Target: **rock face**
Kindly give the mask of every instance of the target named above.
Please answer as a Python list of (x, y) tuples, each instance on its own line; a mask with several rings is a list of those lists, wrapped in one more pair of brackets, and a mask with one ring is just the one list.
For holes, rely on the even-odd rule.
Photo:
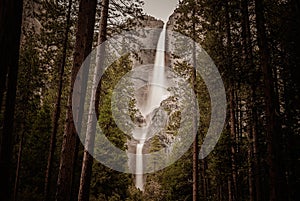
[(176, 9), (175, 12), (170, 16), (168, 21), (167, 24), (167, 29), (170, 30), (175, 30), (176, 25), (176, 21), (180, 16), (180, 14), (176, 12)]
[[(138, 52), (134, 52), (132, 56), (133, 66), (133, 68), (138, 67), (142, 65), (153, 64), (155, 57), (155, 50), (141, 50)], [(145, 16), (143, 21), (138, 22), (136, 28), (135, 28), (138, 32), (140, 28), (141, 29), (145, 29), (149, 28), (154, 29), (160, 29), (163, 28), (164, 23), (160, 20), (158, 20), (151, 16)], [(158, 31), (151, 35), (150, 36), (148, 35), (146, 43), (151, 44), (150, 46), (156, 47), (160, 34), (159, 30)]]
[(144, 27), (153, 28), (162, 28), (164, 24), (164, 22), (160, 20), (158, 20), (155, 18), (151, 16), (147, 15), (148, 16), (145, 16), (143, 21), (140, 24), (140, 26)]

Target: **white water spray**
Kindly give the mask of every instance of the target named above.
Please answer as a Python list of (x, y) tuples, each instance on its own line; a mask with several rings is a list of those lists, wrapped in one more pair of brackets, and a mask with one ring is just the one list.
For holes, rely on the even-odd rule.
[(143, 167), (143, 148), (146, 138), (148, 128), (151, 122), (148, 117), (154, 109), (158, 108), (163, 100), (167, 98), (168, 94), (166, 89), (165, 72), (164, 65), (165, 67), (165, 50), (166, 28), (166, 22), (160, 35), (156, 50), (156, 54), (153, 72), (150, 83), (148, 86), (148, 92), (147, 99), (143, 105), (139, 108), (146, 121), (146, 126), (142, 127), (139, 127), (134, 130), (134, 137), (139, 141), (136, 147), (136, 187), (142, 191), (144, 190)]

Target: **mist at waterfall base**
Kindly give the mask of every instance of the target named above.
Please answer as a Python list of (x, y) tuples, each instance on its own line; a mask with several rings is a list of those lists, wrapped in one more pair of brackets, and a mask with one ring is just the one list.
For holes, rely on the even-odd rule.
[(165, 23), (162, 31), (159, 38), (156, 51), (156, 55), (155, 60), (153, 72), (151, 79), (151, 81), (148, 85), (148, 93), (147, 98), (145, 102), (139, 109), (144, 119), (142, 122), (144, 122), (144, 124), (134, 130), (133, 136), (138, 142), (136, 149), (136, 174), (135, 172), (136, 178), (136, 187), (142, 191), (144, 190), (143, 171), (143, 147), (146, 140), (149, 125), (151, 124), (151, 120), (148, 117), (151, 113), (155, 109), (160, 107), (160, 103), (168, 97), (168, 93), (165, 86), (165, 68), (164, 70), (165, 62), (165, 45), (166, 27), (166, 23)]

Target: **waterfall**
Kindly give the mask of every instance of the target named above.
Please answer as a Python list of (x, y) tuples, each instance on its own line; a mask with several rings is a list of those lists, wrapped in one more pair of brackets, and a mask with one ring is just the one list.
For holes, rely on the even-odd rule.
[(136, 147), (136, 187), (142, 191), (144, 190), (143, 167), (143, 157), (142, 153), (144, 144), (146, 140), (147, 130), (151, 122), (150, 118), (148, 118), (152, 111), (160, 106), (161, 102), (168, 97), (168, 93), (166, 89), (165, 76), (165, 68), (164, 70), (165, 62), (165, 50), (166, 28), (167, 23), (165, 23), (162, 31), (161, 31), (156, 50), (155, 60), (151, 81), (148, 85), (148, 90), (147, 99), (143, 105), (139, 108), (146, 121), (146, 126), (141, 127), (137, 127), (134, 131), (134, 138), (138, 140), (138, 143)]
[(147, 97), (147, 100), (144, 106), (140, 109), (142, 114), (146, 116), (154, 110), (154, 109), (159, 107), (161, 102), (166, 98), (167, 92), (165, 88), (165, 68), (164, 70), (165, 62), (165, 48), (166, 30), (166, 26), (167, 24), (165, 23), (162, 31), (159, 38), (156, 50), (155, 62), (150, 84), (149, 85), (149, 93)]
[(143, 182), (143, 158), (142, 154), (143, 146), (145, 144), (141, 143), (138, 143), (136, 149), (136, 188), (140, 189), (142, 191), (144, 190), (143, 185), (144, 185)]
[(136, 146), (136, 169), (135, 173), (136, 179), (136, 188), (140, 189), (142, 191), (144, 190), (143, 185), (144, 187), (143, 174), (143, 153), (142, 153), (147, 131), (148, 126), (147, 125), (144, 127), (139, 127), (135, 128), (133, 137), (138, 140), (138, 142)]

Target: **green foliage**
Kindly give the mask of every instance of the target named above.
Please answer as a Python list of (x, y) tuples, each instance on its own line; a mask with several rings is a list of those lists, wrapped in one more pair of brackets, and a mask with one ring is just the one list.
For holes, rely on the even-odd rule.
[(35, 114), (31, 114), (31, 118), (32, 124), (29, 130), (24, 130), (25, 145), (23, 152), (21, 171), (20, 184), (20, 193), (19, 197), (24, 201), (28, 200), (42, 200), (43, 196), (43, 185), (36, 185), (39, 184), (43, 184), (44, 180), (44, 176), (46, 168), (46, 164), (48, 153), (48, 146), (44, 146), (49, 143), (49, 138), (51, 131), (51, 120), (49, 108), (43, 107), (38, 112), (37, 110)]
[[(125, 150), (125, 144), (127, 141), (127, 136), (119, 129), (114, 120), (112, 116), (111, 107), (111, 102), (113, 90), (118, 83), (121, 77), (123, 77), (131, 68), (131, 63), (129, 59), (129, 54), (121, 58), (109, 67), (105, 72), (101, 82), (100, 102), (99, 109), (99, 123), (104, 135), (117, 147), (122, 150)], [(128, 188), (130, 184), (132, 184), (131, 176), (127, 174), (117, 172), (108, 168), (101, 164), (95, 161), (93, 167), (93, 173), (91, 187), (91, 195), (94, 199), (98, 199), (110, 201), (117, 200), (125, 200), (129, 195)], [(113, 158), (110, 160), (121, 160), (119, 159)]]
[[(53, 112), (54, 104), (57, 94), (58, 68), (61, 61), (61, 52), (63, 36), (63, 32), (65, 28), (65, 13), (67, 1), (61, 1), (56, 4), (48, 2), (40, 2), (24, 1), (24, 20), (22, 30), (22, 44), (20, 50), (19, 72), (17, 92), (15, 119), (15, 131), (19, 137), (16, 140), (15, 151), (16, 155), (14, 163), (17, 165), (17, 157), (21, 139), (23, 135), (24, 142), (22, 143), (23, 151), (21, 156), (18, 197), (21, 200), (42, 200), (43, 198), (45, 175), (50, 138), (52, 121), (51, 117)], [(53, 179), (50, 181), (51, 187), (55, 182), (59, 160), (57, 156), (61, 149), (56, 149), (54, 163)], [(64, 121), (65, 107), (62, 107), (58, 139), (62, 138), (62, 133)], [(62, 105), (66, 105), (67, 97), (66, 88), (69, 75), (65, 75), (65, 80), (63, 94)], [(66, 73), (70, 67), (70, 62), (67, 57)], [(57, 147), (59, 147), (61, 140), (58, 140)]]
[(164, 169), (152, 174), (147, 175), (147, 182), (145, 187), (146, 189), (142, 199), (149, 200), (158, 201), (163, 199), (167, 201), (178, 200), (192, 200), (192, 170), (191, 149), (186, 153), (180, 159), (170, 166)]
[(108, 200), (106, 201), (115, 200), (125, 200), (129, 195), (128, 186), (132, 184), (131, 176), (127, 174), (117, 172), (113, 170), (106, 167), (98, 162), (95, 161), (93, 165), (93, 173), (92, 177), (90, 194), (91, 196), (91, 200)]

